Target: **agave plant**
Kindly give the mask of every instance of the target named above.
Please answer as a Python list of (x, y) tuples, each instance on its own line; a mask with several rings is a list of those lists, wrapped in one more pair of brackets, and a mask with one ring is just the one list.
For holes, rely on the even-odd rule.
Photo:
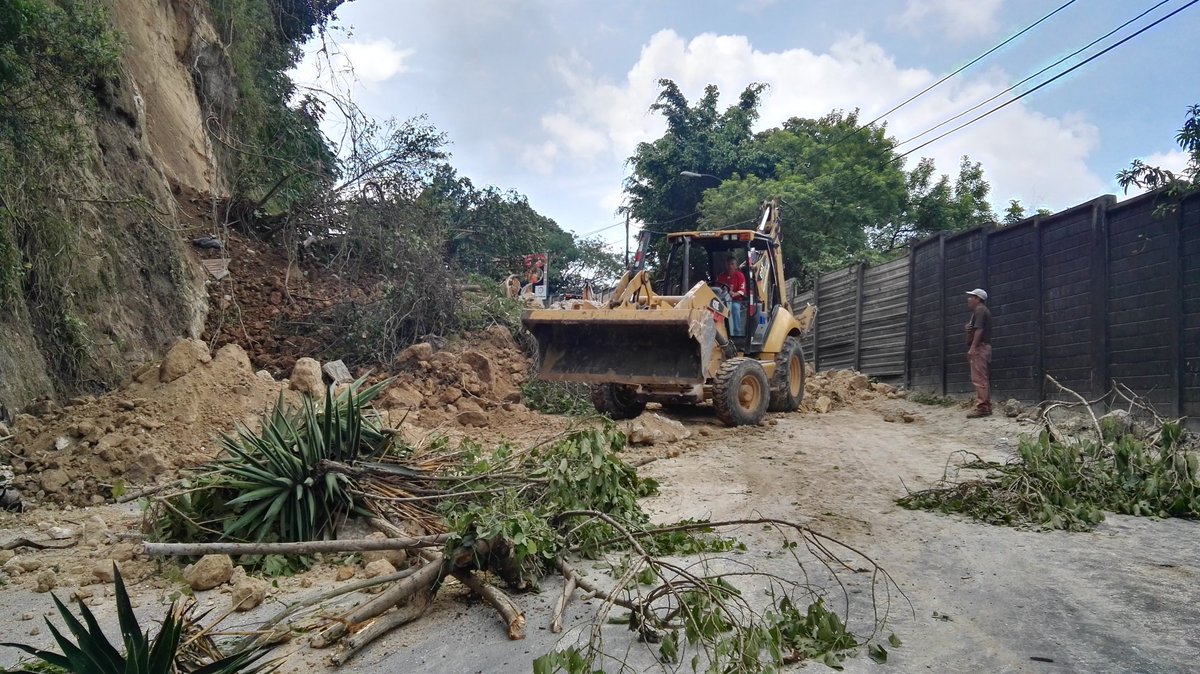
[(217, 468), (220, 485), (238, 493), (226, 504), (240, 513), (226, 521), (224, 532), (229, 537), (258, 541), (269, 540), (296, 541), (315, 540), (335, 532), (337, 522), (356, 507), (350, 478), (342, 474), (318, 470), (322, 460), (349, 462), (378, 455), (387, 449), (389, 441), (376, 424), (364, 417), (363, 410), (390, 382), (385, 381), (363, 388), (361, 379), (337, 395), (327, 395), (322, 410), (307, 397), (298, 413), (285, 405), (281, 396), (270, 415), (264, 418), (260, 434), (239, 425), (235, 436), (225, 435), (221, 442), (228, 455)]
[(172, 604), (157, 635), (152, 639), (138, 622), (121, 575), (114, 564), (115, 591), (118, 620), (123, 640), (124, 654), (108, 640), (90, 609), (80, 599), (78, 603), (82, 619), (82, 623), (56, 595), (52, 595), (59, 614), (75, 641), (65, 635), (47, 618), (46, 622), (52, 635), (62, 650), (61, 654), (18, 643), (4, 643), (0, 645), (19, 649), (52, 666), (76, 674), (264, 674), (278, 668), (280, 661), (257, 663), (267, 651), (261, 648), (243, 650), (200, 665), (189, 665), (182, 655), (182, 636), (190, 621), (186, 611), (176, 603)]

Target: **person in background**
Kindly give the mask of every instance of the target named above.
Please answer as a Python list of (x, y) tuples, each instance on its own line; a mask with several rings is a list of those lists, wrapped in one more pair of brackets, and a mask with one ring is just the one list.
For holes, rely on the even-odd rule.
[(977, 398), (975, 408), (968, 414), (968, 418), (977, 418), (991, 415), (990, 388), (989, 370), (992, 352), (990, 341), (991, 325), (991, 315), (986, 303), (988, 296), (985, 290), (977, 288), (966, 293), (971, 316), (965, 327), (968, 339), (968, 360), (970, 364), (972, 382)]
[(730, 336), (740, 337), (744, 336), (746, 324), (745, 307), (743, 303), (746, 298), (746, 277), (738, 268), (737, 261), (731, 253), (725, 260), (725, 271), (716, 277), (716, 283), (727, 288), (731, 298), (730, 307)]

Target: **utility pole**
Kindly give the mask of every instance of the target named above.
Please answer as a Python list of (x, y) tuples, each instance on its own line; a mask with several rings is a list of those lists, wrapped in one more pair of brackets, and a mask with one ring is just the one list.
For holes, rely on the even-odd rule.
[(625, 267), (629, 268), (629, 235), (630, 215), (627, 211), (625, 225)]

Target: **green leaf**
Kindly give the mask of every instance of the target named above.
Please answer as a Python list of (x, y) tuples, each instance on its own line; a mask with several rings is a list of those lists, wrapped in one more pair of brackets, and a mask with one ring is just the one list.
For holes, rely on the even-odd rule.
[(886, 663), (888, 658), (888, 652), (881, 644), (871, 644), (868, 648), (868, 654), (871, 660), (880, 664)]
[(891, 646), (895, 648), (899, 648), (902, 644), (901, 640), (893, 633), (888, 636), (888, 642)]

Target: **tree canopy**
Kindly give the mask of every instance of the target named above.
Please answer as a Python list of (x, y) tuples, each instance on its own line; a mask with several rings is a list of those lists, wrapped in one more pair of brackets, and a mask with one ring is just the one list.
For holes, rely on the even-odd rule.
[(709, 85), (700, 101), (690, 105), (673, 81), (660, 79), (662, 90), (651, 111), (664, 115), (668, 129), (658, 140), (640, 144), (629, 163), (634, 169), (625, 186), (629, 213), (651, 230), (662, 231), (728, 227), (753, 222), (762, 200), (780, 196), (784, 205), (783, 247), (787, 273), (809, 283), (818, 272), (863, 259), (880, 259), (915, 239), (944, 231), (956, 231), (996, 220), (988, 201), (990, 189), (980, 164), (963, 156), (956, 179), (938, 172), (932, 159), (923, 158), (908, 172), (885, 125), (861, 125), (858, 113), (835, 110), (817, 119), (794, 117), (777, 127), (756, 133), (752, 129), (766, 85), (752, 84), (741, 93), (737, 103), (719, 112), (717, 87)]
[(1170, 170), (1148, 165), (1139, 159), (1134, 160), (1129, 168), (1120, 171), (1116, 176), (1119, 184), (1127, 193), (1131, 186), (1149, 190), (1165, 189), (1165, 193), (1170, 199), (1179, 198), (1200, 191), (1200, 104), (1188, 106), (1183, 125), (1176, 136), (1176, 141), (1186, 155), (1186, 166), (1178, 174)]

